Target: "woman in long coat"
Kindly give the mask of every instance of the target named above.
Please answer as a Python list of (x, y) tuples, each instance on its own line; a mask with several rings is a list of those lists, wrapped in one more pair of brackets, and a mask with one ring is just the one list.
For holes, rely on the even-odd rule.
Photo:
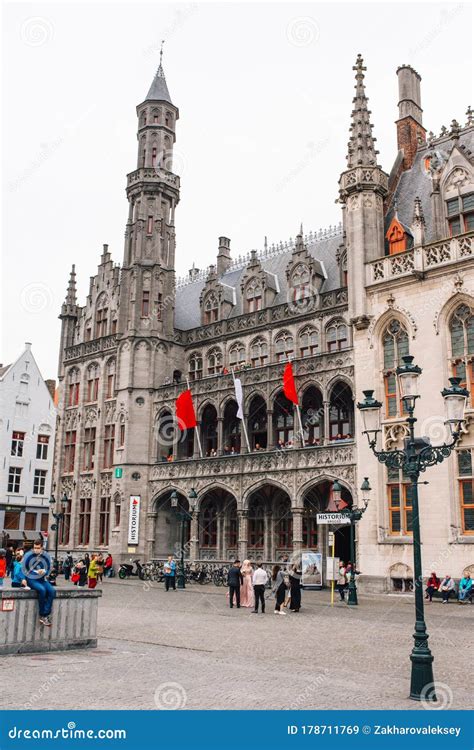
[(289, 571), (290, 591), (290, 602), (289, 607), (291, 611), (299, 612), (301, 605), (301, 578), (302, 572), (300, 563), (294, 563)]

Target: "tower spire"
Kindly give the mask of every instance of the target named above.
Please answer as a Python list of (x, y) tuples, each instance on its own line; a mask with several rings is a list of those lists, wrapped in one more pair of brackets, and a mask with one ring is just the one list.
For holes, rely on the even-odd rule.
[(73, 264), (70, 274), (66, 296), (64, 304), (68, 306), (76, 306), (77, 302), (76, 289), (76, 278), (75, 265)]
[(168, 89), (165, 75), (163, 67), (163, 47), (165, 40), (162, 39), (160, 49), (160, 58), (159, 65), (154, 78), (147, 95), (144, 101), (164, 101), (172, 103)]
[(359, 166), (376, 166), (376, 156), (378, 153), (375, 148), (375, 139), (372, 134), (372, 130), (373, 126), (370, 121), (370, 116), (371, 112), (368, 108), (368, 99), (365, 92), (364, 75), (366, 68), (360, 52), (352, 69), (357, 72), (355, 76), (356, 82), (355, 86), (356, 94), (353, 100), (353, 108), (351, 118), (350, 137), (348, 145), (347, 163), (349, 169)]

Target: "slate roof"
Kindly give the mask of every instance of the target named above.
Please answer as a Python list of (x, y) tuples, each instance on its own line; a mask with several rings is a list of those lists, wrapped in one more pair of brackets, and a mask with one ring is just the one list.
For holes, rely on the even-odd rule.
[(172, 104), (172, 102), (168, 89), (162, 65), (160, 64), (158, 68), (145, 100), (146, 101), (165, 101)]
[[(180, 330), (187, 330), (201, 326), (201, 311), (199, 300), (206, 281), (201, 279), (178, 286), (176, 292), (175, 327)], [(340, 287), (340, 279), (339, 268), (336, 257), (337, 248), (342, 244), (342, 230), (332, 236), (307, 243), (308, 251), (319, 262), (325, 278), (321, 288), (321, 292), (331, 291)], [(292, 255), (292, 247), (269, 257), (265, 257), (264, 253), (257, 256), (263, 269), (268, 273), (276, 275), (279, 286), (279, 291), (276, 296), (273, 305), (275, 306), (286, 302), (288, 287), (286, 275), (286, 270)], [(247, 268), (247, 262), (240, 267), (230, 270), (218, 280), (235, 289), (236, 297), (236, 305), (232, 308), (229, 317), (233, 318), (242, 314), (242, 294), (240, 285)]]
[[(393, 209), (396, 200), (398, 216), (401, 223), (409, 227), (413, 224), (414, 201), (417, 196), (420, 198), (426, 225), (425, 230), (426, 242), (434, 241), (433, 221), (431, 199), (431, 190), (432, 186), (430, 174), (426, 172), (424, 161), (432, 152), (429, 146), (425, 148), (418, 150), (412, 168), (403, 173), (393, 197), (390, 208), (386, 215), (385, 230), (387, 230), (393, 215)], [(449, 137), (444, 140), (434, 143), (434, 150), (446, 161), (452, 150), (455, 141)], [(459, 146), (464, 145), (467, 149), (474, 150), (474, 130), (471, 128), (462, 132), (457, 142)]]

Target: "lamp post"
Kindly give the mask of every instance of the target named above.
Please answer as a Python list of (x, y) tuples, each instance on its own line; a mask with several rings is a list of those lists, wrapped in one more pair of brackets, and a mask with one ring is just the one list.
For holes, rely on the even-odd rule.
[(333, 485), (333, 490), (334, 500), (339, 512), (350, 520), (350, 543), (351, 567), (349, 583), (348, 601), (348, 605), (358, 605), (356, 581), (356, 558), (355, 535), (355, 523), (360, 521), (368, 506), (370, 498), (371, 487), (368, 479), (366, 476), (361, 486), (362, 499), (365, 506), (359, 507), (353, 505), (339, 510), (342, 488), (337, 479)]
[(180, 535), (181, 539), (180, 546), (180, 561), (177, 579), (177, 589), (185, 589), (184, 549), (185, 543), (184, 539), (185, 535), (185, 522), (191, 519), (196, 503), (198, 495), (193, 487), (188, 494), (189, 504), (191, 509), (191, 513), (184, 508), (179, 504), (178, 495), (174, 489), (169, 500), (171, 501), (171, 507), (175, 510), (176, 514), (181, 520), (181, 524)]
[(390, 468), (401, 469), (411, 480), (413, 550), (414, 562), (415, 604), (416, 617), (413, 648), (410, 657), (412, 665), (411, 670), (410, 699), (437, 701), (434, 685), (433, 670), (433, 657), (428, 645), (428, 635), (424, 618), (424, 611), (418, 490), (419, 475), (429, 467), (440, 463), (449, 456), (459, 439), (461, 430), (468, 391), (460, 386), (461, 378), (450, 377), (450, 386), (441, 392), (445, 402), (446, 416), (445, 423), (449, 428), (451, 435), (451, 441), (435, 447), (427, 438), (415, 438), (414, 427), (417, 420), (414, 416), (416, 401), (419, 397), (418, 382), (421, 370), (418, 366), (413, 364), (413, 356), (403, 356), (403, 364), (396, 369), (401, 397), (408, 417), (409, 435), (404, 442), (404, 449), (388, 451), (377, 449), (377, 439), (380, 432), (380, 413), (381, 403), (373, 398), (373, 391), (364, 391), (365, 400), (357, 404), (362, 417), (364, 428), (363, 432), (367, 435), (369, 446), (379, 462)]
[(55, 522), (51, 526), (51, 530), (55, 532), (55, 555), (54, 559), (56, 571), (58, 568), (58, 547), (60, 527), (61, 522), (64, 520), (65, 513), (69, 502), (65, 492), (61, 500), (61, 512), (54, 512), (54, 508), (56, 504), (56, 500), (53, 493), (49, 501), (51, 512)]

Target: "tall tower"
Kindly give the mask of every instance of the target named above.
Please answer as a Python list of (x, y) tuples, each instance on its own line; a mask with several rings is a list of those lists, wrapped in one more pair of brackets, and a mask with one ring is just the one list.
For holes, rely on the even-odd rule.
[(59, 317), (61, 321), (61, 327), (60, 348), (58, 370), (58, 375), (61, 379), (64, 373), (64, 353), (66, 348), (74, 344), (75, 331), (78, 318), (78, 311), (76, 287), (76, 280), (75, 265), (72, 265), (65, 301), (62, 305)]
[(349, 312), (355, 328), (363, 328), (368, 326), (365, 292), (365, 263), (384, 255), (384, 213), (383, 200), (388, 191), (388, 176), (377, 163), (377, 155), (368, 106), (368, 99), (365, 92), (363, 59), (359, 53), (354, 67), (356, 80), (347, 157), (347, 170), (343, 172), (340, 178), (340, 199), (343, 205), (343, 219), (347, 250), (348, 273)]
[(127, 197), (129, 201), (129, 213), (125, 235), (124, 259), (122, 273), (119, 329), (124, 336), (142, 335), (171, 337), (173, 329), (175, 273), (175, 229), (174, 220), (175, 208), (179, 201), (179, 177), (172, 172), (176, 125), (179, 115), (178, 108), (172, 103), (163, 70), (161, 49), (159, 67), (144, 101), (137, 106), (138, 127), (137, 138), (138, 142), (137, 169), (127, 176)]

